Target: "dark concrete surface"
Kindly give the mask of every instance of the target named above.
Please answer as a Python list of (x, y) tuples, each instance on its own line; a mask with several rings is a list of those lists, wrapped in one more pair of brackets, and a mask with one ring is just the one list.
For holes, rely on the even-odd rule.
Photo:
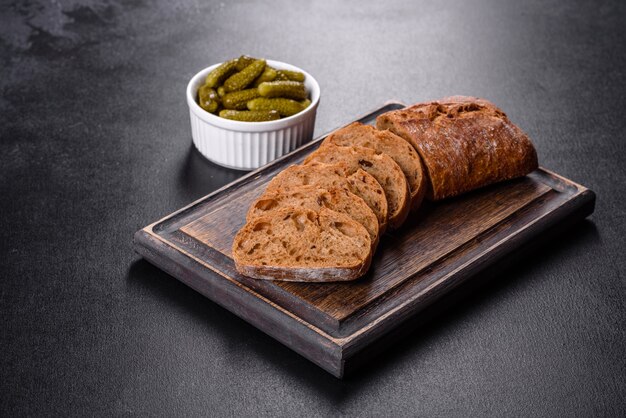
[[(0, 1), (0, 316), (0, 416), (96, 416), (129, 415), (186, 416), (626, 416), (625, 258), (626, 246), (626, 135), (626, 3), (619, 1), (308, 2), (98, 1)], [(189, 78), (202, 67), (243, 53), (286, 61), (306, 69), (320, 81), (322, 93), (315, 134), (322, 134), (394, 97), (410, 103), (457, 93), (484, 96), (501, 106), (534, 140), (542, 165), (593, 189), (599, 195), (595, 214), (537, 251), (371, 364), (368, 369), (341, 382), (144, 261), (132, 252), (132, 234), (138, 229), (242, 175), (204, 160), (192, 146), (184, 89)]]

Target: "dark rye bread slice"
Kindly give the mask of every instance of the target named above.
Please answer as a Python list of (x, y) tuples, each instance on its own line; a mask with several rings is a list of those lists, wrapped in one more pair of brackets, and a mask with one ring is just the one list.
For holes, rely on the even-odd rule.
[(273, 213), (284, 207), (294, 207), (308, 209), (318, 212), (324, 207), (347, 215), (364, 226), (369, 233), (373, 249), (377, 245), (379, 238), (379, 229), (378, 220), (372, 209), (368, 207), (364, 200), (344, 188), (335, 187), (326, 189), (313, 185), (303, 185), (279, 191), (268, 192), (264, 194), (250, 206), (246, 218), (248, 222), (257, 217)]
[(304, 160), (304, 165), (319, 162), (332, 164), (339, 163), (346, 164), (351, 173), (361, 169), (372, 175), (383, 188), (389, 207), (389, 227), (393, 229), (399, 228), (406, 219), (409, 212), (411, 200), (407, 180), (399, 166), (387, 154), (378, 154), (370, 148), (352, 146), (348, 147), (340, 147), (332, 145), (327, 145), (315, 151)]
[(406, 108), (388, 112), (377, 117), (377, 129), (387, 129), (411, 143), (419, 153), (425, 166), (429, 182), (426, 198), (438, 200), (453, 196), (494, 183), (526, 175), (538, 167), (537, 155), (532, 143), (526, 134), (508, 119), (507, 115), (489, 101), (473, 97), (455, 96), (431, 102), (415, 104)]
[(321, 146), (333, 145), (338, 146), (359, 146), (372, 149), (379, 153), (383, 153), (389, 156), (399, 165), (407, 180), (411, 194), (411, 205), (412, 209), (418, 209), (422, 201), (427, 189), (427, 180), (423, 169), (421, 160), (415, 149), (403, 139), (388, 130), (380, 131), (372, 126), (363, 124), (359, 122), (354, 122), (336, 131), (331, 134), (323, 141)]
[(245, 225), (235, 236), (232, 251), (237, 271), (246, 276), (258, 279), (311, 282), (347, 281), (357, 279), (367, 271), (371, 262), (372, 248), (369, 234), (365, 228), (347, 215), (324, 208), (317, 212), (308, 209), (289, 207), (285, 207), (271, 213), (254, 218)]
[(363, 170), (358, 170), (352, 174), (345, 164), (325, 164), (319, 163), (307, 165), (292, 165), (276, 175), (268, 184), (266, 192), (280, 192), (300, 185), (313, 185), (327, 189), (332, 188), (341, 188), (351, 192), (363, 199), (377, 217), (379, 224), (379, 234), (383, 234), (387, 228), (388, 206), (384, 191), (376, 179)]

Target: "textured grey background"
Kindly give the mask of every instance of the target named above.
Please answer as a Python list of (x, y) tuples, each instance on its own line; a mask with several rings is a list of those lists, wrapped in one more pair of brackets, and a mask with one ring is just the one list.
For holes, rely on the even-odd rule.
[[(623, 1), (525, 1), (384, 2), (332, 1), (300, 2), (109, 1), (74, 0), (70, 1), (2, 1), (0, 8), (0, 302), (2, 329), (0, 336), (0, 415), (323, 416), (626, 416), (625, 256), (626, 210), (625, 130), (626, 7)], [(134, 231), (242, 175), (214, 166), (192, 148), (184, 90), (188, 79), (201, 68), (242, 53), (282, 60), (304, 68), (317, 78), (323, 90), (315, 134), (322, 134), (393, 98), (411, 103), (452, 94), (472, 94), (494, 100), (533, 138), (543, 165), (595, 190), (599, 196), (595, 214), (501, 274), (497, 279), (373, 362), (368, 370), (341, 382), (134, 255), (131, 243)]]

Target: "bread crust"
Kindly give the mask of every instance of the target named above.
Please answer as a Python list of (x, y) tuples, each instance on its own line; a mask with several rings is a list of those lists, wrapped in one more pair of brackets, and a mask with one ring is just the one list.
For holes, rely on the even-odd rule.
[(253, 266), (236, 264), (237, 271), (242, 275), (256, 279), (267, 280), (274, 280), (296, 282), (333, 282), (352, 281), (357, 279), (366, 273), (371, 263), (371, 255), (367, 259), (367, 264), (364, 263), (361, 268), (341, 268), (335, 267), (313, 268), (282, 267), (262, 266)]
[(411, 210), (417, 210), (420, 206), (428, 187), (420, 155), (405, 140), (388, 130), (381, 131), (370, 125), (366, 125), (359, 122), (354, 122), (326, 136), (320, 147), (331, 145), (340, 146), (359, 146), (372, 149), (379, 153), (385, 153), (396, 162), (403, 172), (407, 180), (411, 195)]
[(417, 104), (382, 114), (377, 119), (377, 129), (387, 129), (411, 143), (419, 153), (426, 169), (428, 180), (427, 198), (431, 200), (439, 200), (473, 190), (490, 184), (523, 176), (538, 168), (537, 154), (533, 144), (525, 133), (508, 119), (507, 115), (489, 101), (473, 97), (454, 96), (431, 102)]

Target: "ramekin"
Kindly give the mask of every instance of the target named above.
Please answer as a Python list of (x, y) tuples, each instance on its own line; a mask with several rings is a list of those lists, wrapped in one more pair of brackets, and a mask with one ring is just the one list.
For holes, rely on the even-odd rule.
[(288, 153), (311, 140), (313, 136), (316, 113), (320, 98), (320, 87), (316, 80), (305, 71), (295, 66), (277, 61), (267, 60), (267, 64), (275, 68), (302, 72), (306, 75), (305, 83), (311, 102), (307, 108), (298, 114), (272, 121), (260, 122), (243, 122), (226, 119), (205, 111), (198, 104), (196, 100), (198, 88), (203, 84), (208, 73), (221, 64), (219, 63), (208, 67), (197, 73), (189, 82), (186, 90), (187, 102), (189, 107), (193, 142), (199, 152), (212, 162), (225, 167), (241, 170), (252, 170), (264, 165), (279, 157)]

